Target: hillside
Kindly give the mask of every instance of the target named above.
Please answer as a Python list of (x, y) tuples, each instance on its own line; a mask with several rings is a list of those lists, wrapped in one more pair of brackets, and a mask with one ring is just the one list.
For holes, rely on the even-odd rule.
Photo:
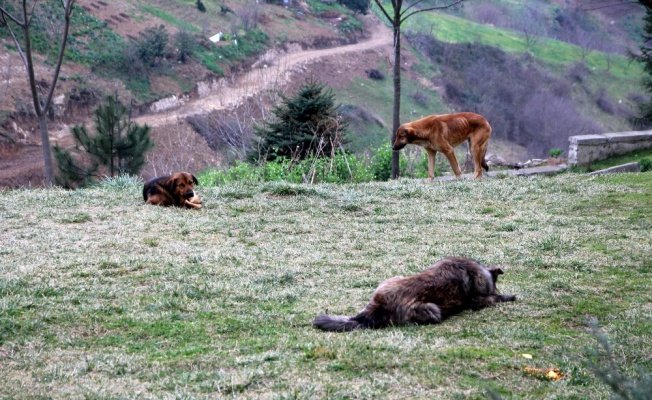
[[(351, 185), (236, 184), (214, 187), (198, 186), (206, 207), (198, 212), (144, 205), (141, 181), (123, 178), (106, 181), (96, 188), (71, 191), (57, 189), (5, 190), (0, 192), (0, 398), (146, 398), (331, 399), (336, 398), (433, 399), (486, 398), (489, 387), (506, 399), (577, 398), (609, 398), (609, 391), (588, 366), (589, 359), (606, 366), (604, 355), (594, 358), (589, 351), (598, 344), (585, 325), (594, 316), (612, 343), (616, 368), (629, 378), (652, 371), (652, 261), (652, 172), (598, 177), (570, 174), (553, 177), (513, 178), (424, 183), (418, 179)], [(516, 302), (474, 312), (464, 312), (437, 325), (392, 327), (381, 331), (325, 333), (311, 327), (312, 318), (324, 312), (351, 316), (363, 308), (378, 283), (396, 275), (411, 275), (448, 255), (472, 257), (505, 270), (498, 283), (500, 291), (518, 296)], [(557, 382), (526, 373), (525, 368), (557, 368), (566, 376)]]
[[(391, 75), (391, 44), (329, 57), (326, 49), (369, 40), (381, 23), (373, 14), (364, 18), (339, 5), (313, 1), (285, 6), (268, 3), (249, 8), (245, 2), (205, 1), (207, 12), (201, 13), (192, 1), (104, 1), (82, 0), (66, 63), (58, 89), (65, 101), (57, 108), (50, 128), (53, 140), (66, 144), (70, 125), (85, 121), (103, 96), (117, 91), (154, 129), (153, 134), (159, 150), (151, 155), (143, 177), (174, 169), (200, 170), (209, 165), (226, 165), (232, 159), (228, 148), (211, 148), (183, 119), (193, 105), (203, 103), (201, 110), (224, 109), (210, 117), (225, 121), (246, 120), (244, 134), (249, 135), (253, 125), (279, 97), (264, 91), (252, 99), (253, 86), (237, 87), (238, 78), (255, 68), (277, 75), (272, 91), (290, 93), (305, 79), (316, 78), (331, 86), (351, 122), (351, 146), (355, 152), (368, 154), (387, 140), (391, 110), (391, 79), (373, 80), (367, 74), (372, 69), (387, 77)], [(566, 148), (565, 136), (587, 132), (629, 130), (627, 119), (635, 110), (636, 101), (642, 98), (640, 83), (642, 71), (623, 55), (627, 49), (636, 49), (641, 17), (636, 8), (609, 12), (573, 12), (579, 3), (543, 2), (525, 3), (507, 0), (494, 2), (476, 1), (444, 14), (427, 13), (414, 18), (405, 25), (402, 120), (407, 120), (433, 113), (468, 110), (486, 113), (495, 129), (491, 150), (513, 160), (544, 155), (553, 147)], [(9, 51), (0, 58), (0, 68), (6, 78), (0, 88), (0, 131), (3, 159), (0, 186), (35, 185), (41, 178), (37, 140), (20, 62), (5, 32), (0, 31), (0, 40)], [(169, 35), (168, 53), (149, 68), (134, 61), (131, 51), (147, 28), (164, 26)], [(524, 20), (533, 3), (548, 27), (533, 41), (513, 21)], [(456, 46), (471, 46), (486, 70), (474, 67), (475, 62), (441, 55), (457, 54)], [(289, 68), (278, 63), (285, 57), (318, 49), (320, 58), (307, 59)], [(189, 36), (197, 43), (192, 57), (181, 63), (178, 41)], [(477, 79), (489, 84), (521, 74), (524, 90), (518, 89), (518, 80), (506, 79), (505, 86), (478, 91)], [(219, 99), (221, 92), (230, 87), (249, 101)], [(207, 39), (217, 32), (233, 32), (230, 40), (213, 44)], [(593, 41), (573, 43), (578, 36), (593, 37)], [(610, 47), (605, 47), (602, 32), (608, 32)], [(44, 73), (49, 55), (46, 50), (42, 56)], [(546, 112), (540, 114), (541, 104), (553, 104)], [(157, 117), (160, 107), (173, 107)], [(546, 132), (543, 136), (538, 129), (545, 124)]]

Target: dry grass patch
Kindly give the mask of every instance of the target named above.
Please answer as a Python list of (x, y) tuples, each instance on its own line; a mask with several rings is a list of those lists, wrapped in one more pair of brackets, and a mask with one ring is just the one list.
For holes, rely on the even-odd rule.
[[(96, 188), (76, 191), (50, 190), (0, 191), (0, 335), (0, 397), (107, 398), (444, 398), (484, 398), (489, 387), (506, 398), (604, 398), (609, 391), (584, 367), (584, 348), (596, 344), (584, 322), (596, 316), (615, 347), (619, 364), (626, 373), (651, 368), (652, 214), (650, 173), (594, 177), (570, 174), (553, 177), (488, 179), (430, 183), (414, 180), (354, 185), (295, 185), (280, 183), (255, 186), (199, 187), (206, 208), (198, 211), (148, 206), (142, 202), (140, 182), (111, 181)], [(503, 292), (517, 294), (517, 302), (475, 312), (466, 312), (435, 326), (409, 326), (344, 334), (323, 333), (312, 328), (310, 320), (323, 311), (350, 316), (360, 311), (379, 282), (393, 276), (414, 274), (447, 254), (470, 257), (505, 268), (499, 287)], [(568, 376), (554, 383), (524, 374), (524, 367), (559, 368)], [(534, 355), (532, 360), (521, 358), (522, 352)]]

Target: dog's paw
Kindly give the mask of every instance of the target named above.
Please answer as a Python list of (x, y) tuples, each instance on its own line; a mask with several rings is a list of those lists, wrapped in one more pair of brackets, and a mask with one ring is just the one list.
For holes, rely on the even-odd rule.
[(189, 208), (193, 208), (198, 209), (202, 208), (201, 199), (199, 196), (194, 196), (193, 198), (185, 200), (185, 206)]
[(200, 196), (198, 195), (194, 195), (194, 196), (187, 200), (187, 202), (189, 202), (193, 204), (202, 204), (202, 201)]

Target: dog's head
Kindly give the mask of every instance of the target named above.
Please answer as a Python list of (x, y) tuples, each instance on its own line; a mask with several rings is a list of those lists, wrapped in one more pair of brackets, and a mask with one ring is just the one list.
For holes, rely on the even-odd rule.
[(396, 136), (395, 140), (392, 147), (393, 150), (400, 150), (408, 144), (410, 143), (416, 132), (410, 125), (404, 124), (397, 129)]
[(487, 268), (492, 278), (492, 282), (495, 290), (495, 287), (498, 280), (498, 276), (504, 274), (503, 270), (498, 267), (492, 266)]
[(168, 181), (168, 184), (173, 194), (179, 198), (189, 199), (194, 196), (194, 187), (198, 182), (197, 178), (193, 175), (189, 173), (185, 172), (178, 172), (171, 175)]

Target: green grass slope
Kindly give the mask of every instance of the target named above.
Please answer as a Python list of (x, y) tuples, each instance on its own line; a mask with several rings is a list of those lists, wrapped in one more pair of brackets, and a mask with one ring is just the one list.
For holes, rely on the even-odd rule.
[[(200, 187), (206, 208), (194, 211), (143, 205), (140, 183), (117, 179), (86, 190), (20, 190), (0, 192), (0, 392), (1, 398), (387, 398), (485, 398), (485, 387), (513, 399), (568, 398), (605, 398), (609, 392), (584, 365), (584, 348), (595, 344), (584, 323), (596, 316), (614, 345), (618, 364), (628, 376), (637, 368), (651, 370), (652, 338), (649, 322), (652, 315), (652, 174), (644, 173), (601, 177), (571, 174), (549, 177), (489, 179), (426, 183), (417, 179), (356, 185), (297, 186), (280, 183), (257, 186)], [(505, 269), (498, 288), (519, 298), (517, 302), (475, 312), (466, 312), (434, 326), (405, 326), (376, 331), (325, 333), (312, 329), (311, 320), (321, 312), (351, 316), (363, 307), (378, 283), (392, 276), (413, 274), (446, 255), (468, 256)], [(525, 374), (524, 367), (559, 368), (567, 377), (554, 383)]]
[[(642, 67), (625, 56), (594, 50), (588, 51), (579, 46), (550, 38), (539, 38), (529, 46), (523, 33), (489, 24), (480, 24), (459, 16), (436, 12), (418, 13), (403, 24), (403, 39), (419, 34), (430, 34), (440, 41), (451, 43), (469, 43), (499, 48), (525, 67), (531, 66), (552, 81), (563, 82), (564, 95), (575, 107), (581, 119), (594, 122), (605, 132), (632, 130), (627, 118), (637, 111), (637, 103), (642, 97), (643, 89), (641, 85), (643, 74)], [(410, 60), (403, 72), (402, 106), (401, 121), (407, 121), (430, 114), (467, 110), (444, 96), (446, 84), (454, 82), (455, 78), (443, 72), (444, 66), (430, 60), (408, 44), (409, 40), (405, 40), (403, 48), (404, 57)], [(385, 82), (373, 82), (365, 78), (352, 82), (348, 89), (338, 90), (338, 100), (363, 107), (376, 115), (383, 116), (386, 124), (391, 123), (392, 86), (390, 73), (385, 65), (369, 66), (389, 73)], [(354, 150), (379, 147), (388, 135), (387, 129), (371, 124), (362, 124), (355, 132)], [(509, 9), (522, 9), (524, 2), (498, 2)], [(419, 91), (429, 100), (425, 103), (416, 103), (413, 95)], [(550, 30), (555, 23), (552, 16), (557, 6), (549, 4)], [(468, 3), (463, 14), (472, 14), (473, 9), (482, 5)], [(607, 23), (590, 12), (586, 18), (596, 23)], [(618, 19), (617, 26), (626, 19), (636, 27), (636, 17)], [(373, 6), (374, 12), (380, 21), (385, 21), (384, 16)], [(551, 88), (543, 86), (533, 89), (540, 92)], [(460, 88), (467, 93), (473, 91), (468, 87)], [(442, 59), (449, 62), (458, 61), (447, 59), (443, 54)], [(569, 128), (568, 135), (576, 134)], [(472, 66), (476, 61), (467, 60)], [(563, 90), (561, 85), (554, 90)], [(619, 31), (619, 37), (626, 33)]]

